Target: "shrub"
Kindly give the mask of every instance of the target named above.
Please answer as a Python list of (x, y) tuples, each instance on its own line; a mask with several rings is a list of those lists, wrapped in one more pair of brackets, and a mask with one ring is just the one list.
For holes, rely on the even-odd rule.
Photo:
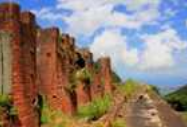
[(121, 81), (121, 77), (120, 79), (119, 75), (116, 75), (118, 74), (113, 71), (112, 74), (112, 82), (115, 83), (120, 83)]
[(85, 82), (86, 84), (90, 84), (92, 80), (91, 81), (92, 76), (90, 72), (87, 68), (82, 68), (84, 69), (81, 69), (77, 71), (75, 76), (77, 80), (79, 80)]
[(165, 96), (166, 101), (170, 103), (173, 108), (178, 111), (187, 111), (187, 101), (186, 94), (177, 93), (173, 93), (175, 94), (172, 94)]
[(159, 88), (153, 85), (148, 85), (148, 88), (149, 92), (154, 92), (159, 95), (160, 95), (160, 91)]
[(187, 111), (187, 93), (186, 95), (187, 91), (187, 87), (185, 84), (185, 86), (180, 88), (180, 89), (168, 94), (169, 95), (165, 95), (164, 98), (170, 105), (171, 103), (171, 105), (175, 110), (180, 111)]
[(96, 62), (94, 64), (94, 73), (98, 73), (101, 69), (101, 67), (100, 63)]
[(119, 92), (123, 94), (124, 95), (129, 98), (130, 97), (131, 97), (134, 92), (135, 94), (135, 91), (139, 89), (140, 86), (139, 83), (138, 83), (135, 81), (131, 79), (128, 80), (124, 83), (123, 84), (119, 84), (117, 88), (118, 88)]
[(40, 121), (42, 126), (45, 125), (51, 127), (69, 127), (71, 123), (74, 120), (71, 120), (68, 116), (64, 115), (61, 111), (56, 110), (52, 110), (47, 104), (48, 103), (44, 103), (41, 113), (41, 116)]
[(6, 94), (2, 94), (1, 96), (0, 94), (0, 106), (4, 106), (5, 107), (13, 105), (11, 103), (11, 97), (10, 96)]
[(78, 107), (78, 113), (77, 113), (80, 118), (86, 118), (90, 120), (93, 120), (97, 119), (106, 113), (109, 109), (111, 105), (111, 97), (108, 95), (106, 95), (102, 98), (98, 98), (92, 101), (92, 102), (87, 105)]

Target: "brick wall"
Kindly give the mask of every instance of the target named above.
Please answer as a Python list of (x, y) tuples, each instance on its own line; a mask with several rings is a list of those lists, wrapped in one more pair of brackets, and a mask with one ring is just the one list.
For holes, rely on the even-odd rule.
[(102, 81), (104, 84), (104, 89), (105, 93), (112, 93), (112, 81), (111, 77), (112, 79), (111, 74), (112, 76), (111, 67), (110, 58), (108, 57), (102, 57), (104, 58), (100, 58), (98, 61), (101, 66), (101, 68), (100, 77), (101, 77), (103, 81)]
[(23, 53), (24, 53), (24, 49), (22, 45), (23, 40), (22, 39), (22, 25), (20, 22), (20, 9), (18, 5), (17, 4), (9, 3), (3, 3), (5, 4), (0, 4), (0, 31), (4, 31), (10, 33), (11, 33), (11, 40), (12, 60), (12, 88), (11, 93), (13, 97), (13, 101), (18, 110), (18, 115), (22, 125), (22, 127), (36, 127), (38, 126), (38, 122), (37, 115), (35, 114), (33, 106), (29, 99), (27, 99), (27, 97), (26, 90), (29, 85), (27, 77), (28, 75), (23, 72), (25, 72), (23, 68), (24, 65), (23, 58), (25, 59)]
[[(19, 118), (23, 127), (38, 127), (38, 121), (39, 119), (36, 110), (37, 97), (39, 94), (44, 95), (50, 107), (54, 109), (60, 110), (68, 114), (73, 114), (76, 110), (78, 105), (84, 104), (91, 101), (91, 99), (96, 97), (101, 96), (105, 93), (111, 93), (112, 91), (111, 73), (110, 60), (109, 58), (102, 58), (97, 62), (101, 65), (100, 70), (95, 74), (94, 69), (93, 55), (89, 50), (85, 49), (79, 50), (75, 45), (75, 39), (68, 34), (64, 34), (60, 35), (59, 30), (56, 28), (40, 29), (37, 25), (35, 20), (35, 16), (30, 12), (20, 12), (20, 9), (18, 5), (13, 3), (4, 3), (0, 5), (0, 32), (6, 32), (11, 34), (10, 44), (11, 56), (11, 62), (6, 64), (10, 65), (11, 70), (11, 74), (9, 78), (12, 78), (11, 85), (12, 83), (10, 93), (13, 97), (14, 105), (17, 107), (18, 111)], [(88, 84), (82, 81), (78, 82), (76, 90), (72, 92), (68, 89), (70, 85), (71, 74), (81, 68), (77, 68), (78, 53), (85, 63), (84, 67), (88, 69), (93, 75), (91, 85), (88, 87), (84, 87)]]
[(67, 92), (66, 93), (65, 87), (69, 82), (68, 78), (69, 70), (68, 72), (69, 61), (68, 57), (60, 46), (59, 37), (59, 32), (57, 28), (52, 28), (48, 29), (42, 30), (38, 32), (37, 43), (38, 41), (37, 61), (40, 84), (40, 89), (43, 94), (46, 95), (48, 101), (50, 106), (56, 109), (62, 110), (66, 113), (70, 114), (74, 111), (73, 106), (70, 97)]

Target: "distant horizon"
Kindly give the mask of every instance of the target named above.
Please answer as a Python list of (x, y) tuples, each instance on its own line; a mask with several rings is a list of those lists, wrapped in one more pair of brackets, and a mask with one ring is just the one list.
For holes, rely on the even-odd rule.
[(19, 4), (23, 10), (31, 10), (36, 16), (37, 23), (43, 27), (56, 26), (64, 33), (68, 33), (76, 38), (76, 44), (80, 47), (88, 47), (93, 52), (95, 61), (102, 56), (110, 56), (112, 62), (112, 66), (115, 72), (124, 80), (130, 78), (140, 81), (159, 86), (178, 86), (187, 84), (187, 8), (187, 0), (156, 0), (152, 1), (148, 0), (136, 0), (132, 1), (126, 0), (69, 0), (71, 1), (63, 0), (34, 0), (30, 1), (16, 0), (0, 0), (0, 2), (15, 2)]

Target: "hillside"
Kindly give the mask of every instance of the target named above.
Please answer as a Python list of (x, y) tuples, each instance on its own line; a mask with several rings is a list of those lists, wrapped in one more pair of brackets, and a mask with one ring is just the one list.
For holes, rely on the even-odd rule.
[(173, 92), (166, 95), (165, 98), (172, 106), (173, 108), (179, 111), (187, 111), (187, 85), (184, 86)]

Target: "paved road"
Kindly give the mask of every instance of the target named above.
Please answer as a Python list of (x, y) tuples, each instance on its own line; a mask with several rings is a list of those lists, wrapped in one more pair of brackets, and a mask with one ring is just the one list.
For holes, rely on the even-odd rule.
[(151, 95), (144, 93), (142, 94), (138, 94), (132, 101), (127, 104), (126, 109), (127, 109), (126, 114), (126, 118), (127, 126), (130, 127), (186, 127), (184, 123), (180, 117), (163, 101), (156, 95)]

